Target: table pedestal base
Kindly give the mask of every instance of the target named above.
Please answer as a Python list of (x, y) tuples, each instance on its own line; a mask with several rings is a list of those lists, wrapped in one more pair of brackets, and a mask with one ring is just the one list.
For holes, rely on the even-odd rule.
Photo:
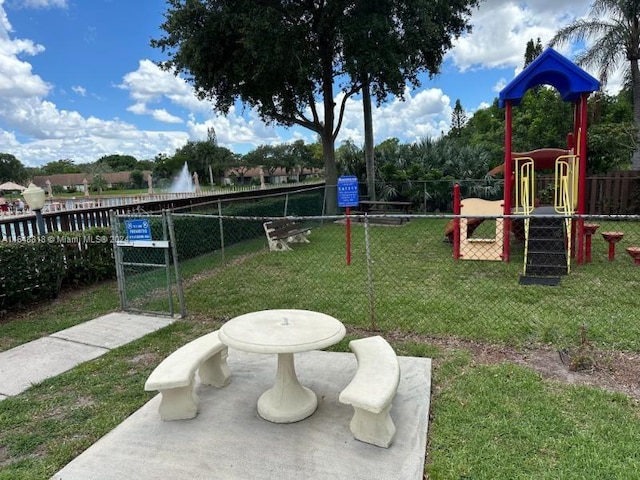
[(278, 367), (274, 386), (261, 395), (258, 401), (257, 407), (259, 415), (264, 419), (276, 423), (293, 423), (304, 419), (314, 413), (317, 407), (317, 397), (313, 391), (300, 385), (296, 375), (293, 354), (292, 353), (278, 354)]

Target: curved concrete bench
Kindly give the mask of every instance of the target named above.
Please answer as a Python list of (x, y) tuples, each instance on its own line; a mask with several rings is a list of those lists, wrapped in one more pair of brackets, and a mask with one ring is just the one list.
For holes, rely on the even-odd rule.
[(358, 363), (358, 368), (356, 374), (350, 383), (339, 395), (339, 402), (353, 406), (354, 410), (354, 415), (350, 423), (350, 428), (356, 439), (382, 447), (387, 448), (391, 442), (396, 430), (393, 422), (389, 413), (400, 381), (400, 370), (397, 357), (392, 347), (380, 335), (351, 341), (348, 346), (355, 353)]
[(196, 416), (198, 409), (198, 397), (194, 390), (195, 374), (198, 369), (201, 383), (221, 387), (228, 385), (230, 378), (230, 372), (226, 361), (228, 352), (227, 347), (218, 339), (218, 330), (196, 339), (178, 349), (161, 362), (153, 371), (145, 383), (145, 391), (158, 390), (162, 395), (159, 411), (161, 418), (166, 421), (188, 419)]

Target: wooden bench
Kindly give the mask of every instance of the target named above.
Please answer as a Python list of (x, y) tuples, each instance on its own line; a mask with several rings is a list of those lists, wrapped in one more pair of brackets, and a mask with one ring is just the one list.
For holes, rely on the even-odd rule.
[(384, 201), (360, 200), (359, 205), (363, 211), (370, 213), (408, 213), (413, 205), (413, 202), (399, 201)]
[(226, 361), (228, 352), (227, 347), (218, 339), (218, 330), (196, 339), (178, 349), (161, 362), (153, 371), (145, 383), (145, 391), (159, 391), (162, 395), (159, 411), (161, 418), (166, 421), (188, 419), (196, 416), (198, 409), (198, 398), (194, 389), (196, 369), (198, 372), (201, 383), (221, 388), (229, 384), (230, 378), (230, 372)]
[(397, 357), (392, 347), (380, 335), (351, 341), (348, 346), (356, 355), (358, 366), (356, 374), (350, 383), (339, 395), (339, 401), (354, 407), (354, 415), (350, 423), (350, 428), (356, 439), (381, 447), (388, 448), (396, 431), (395, 426), (389, 413), (400, 381), (400, 370)]
[(369, 218), (369, 224), (388, 225), (403, 225), (409, 220), (408, 216), (404, 217), (398, 216), (387, 216), (390, 215), (409, 214), (410, 210), (413, 205), (413, 202), (397, 201), (382, 201), (362, 200), (358, 203), (361, 211), (374, 216), (373, 218)]
[(283, 219), (265, 222), (263, 225), (269, 246), (271, 251), (285, 251), (292, 250), (289, 246), (290, 243), (310, 243), (307, 237), (310, 233), (310, 228), (306, 228), (290, 219)]

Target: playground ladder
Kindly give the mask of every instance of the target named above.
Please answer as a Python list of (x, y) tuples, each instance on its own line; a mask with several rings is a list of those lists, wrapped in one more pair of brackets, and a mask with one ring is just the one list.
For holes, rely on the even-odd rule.
[(557, 158), (555, 164), (555, 192), (553, 209), (549, 208), (549, 215), (553, 212), (564, 215), (564, 219), (540, 218), (533, 216), (535, 197), (535, 167), (533, 159), (529, 157), (515, 158), (515, 192), (514, 213), (524, 215), (525, 243), (523, 273), (520, 283), (540, 283), (557, 284), (558, 279), (554, 277), (568, 273), (570, 268), (571, 215), (574, 211), (577, 203), (577, 155), (565, 155)]

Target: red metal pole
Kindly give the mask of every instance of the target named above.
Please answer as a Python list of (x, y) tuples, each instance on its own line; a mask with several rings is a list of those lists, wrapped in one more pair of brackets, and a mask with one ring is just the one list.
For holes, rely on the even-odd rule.
[[(507, 99), (505, 107), (505, 141), (504, 164), (504, 200), (503, 215), (511, 215), (512, 181), (512, 103)], [(503, 262), (509, 262), (510, 254), (510, 243), (511, 219), (504, 219)]]
[[(576, 152), (576, 136), (578, 128), (579, 118), (578, 113), (578, 102), (574, 102), (574, 120), (573, 127), (574, 131), (567, 134), (567, 150), (573, 151), (574, 155)], [(571, 258), (575, 258), (577, 246), (576, 243), (577, 234), (576, 236), (577, 224), (575, 219), (571, 219), (571, 236), (568, 240), (570, 243), (570, 254)]]
[[(586, 185), (587, 157), (586, 153), (587, 147), (587, 125), (588, 121), (587, 108), (587, 103), (588, 93), (582, 93), (580, 101), (580, 107), (579, 148), (580, 152), (579, 161), (579, 174), (578, 197), (578, 214), (583, 216), (586, 212), (585, 204), (586, 190)], [(578, 219), (578, 237), (577, 260), (578, 265), (583, 264), (584, 246), (584, 218)]]
[(351, 240), (350, 238), (351, 232), (350, 207), (346, 207), (346, 263), (348, 267), (351, 262)]
[[(454, 221), (453, 240), (453, 255), (455, 260), (458, 260), (460, 257), (460, 219), (455, 217)], [(460, 184), (455, 184), (453, 188), (454, 198), (454, 215), (460, 215), (460, 202), (461, 204), (460, 195)]]
[(592, 234), (587, 234), (586, 237), (585, 247), (586, 249), (586, 263), (591, 263), (591, 246), (592, 242), (591, 240)]

